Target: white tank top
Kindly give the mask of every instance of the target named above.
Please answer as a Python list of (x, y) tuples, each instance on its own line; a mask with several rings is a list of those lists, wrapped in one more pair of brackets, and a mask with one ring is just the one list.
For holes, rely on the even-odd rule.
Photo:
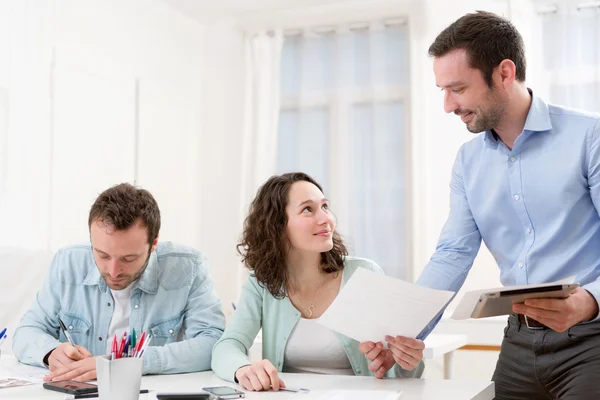
[(284, 353), (284, 361), (283, 372), (328, 374), (335, 375), (354, 375), (350, 362), (340, 341), (334, 332), (316, 322), (319, 319), (307, 319), (301, 318), (296, 325), (289, 338)]

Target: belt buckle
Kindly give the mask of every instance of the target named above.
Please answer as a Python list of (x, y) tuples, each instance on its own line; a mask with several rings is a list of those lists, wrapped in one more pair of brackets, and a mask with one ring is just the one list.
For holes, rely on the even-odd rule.
[(534, 330), (540, 330), (544, 329), (544, 326), (530, 326), (529, 321), (527, 315), (523, 314), (526, 324), (527, 328)]

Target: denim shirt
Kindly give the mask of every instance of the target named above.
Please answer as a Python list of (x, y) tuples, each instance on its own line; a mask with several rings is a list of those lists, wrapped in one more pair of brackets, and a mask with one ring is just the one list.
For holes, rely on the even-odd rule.
[[(138, 335), (144, 331), (153, 335), (151, 343), (144, 353), (143, 374), (163, 374), (210, 370), (212, 348), (224, 331), (224, 319), (220, 301), (215, 292), (206, 259), (202, 253), (187, 247), (169, 242), (160, 242), (151, 256), (145, 272), (134, 284), (130, 299), (131, 312), (129, 333), (134, 327)], [(58, 316), (63, 320), (75, 344), (87, 348), (93, 356), (106, 354), (108, 332), (114, 308), (113, 297), (95, 263), (90, 244), (66, 247), (58, 251), (51, 264), (49, 274), (32, 305), (22, 318), (13, 338), (13, 351), (20, 362), (44, 367), (43, 360), (46, 354), (67, 340), (59, 327)]]

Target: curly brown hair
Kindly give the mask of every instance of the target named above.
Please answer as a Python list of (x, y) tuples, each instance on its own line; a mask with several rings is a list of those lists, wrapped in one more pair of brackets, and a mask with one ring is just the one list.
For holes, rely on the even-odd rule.
[[(295, 172), (270, 177), (258, 190), (255, 198), (250, 206), (248, 215), (245, 220), (241, 240), (237, 247), (237, 251), (242, 257), (242, 261), (249, 270), (253, 271), (259, 284), (267, 289), (276, 299), (283, 299), (287, 294), (288, 271), (287, 266), (287, 251), (291, 245), (286, 233), (286, 227), (288, 220), (286, 210), (289, 199), (289, 190), (293, 183), (300, 181), (305, 181), (313, 184), (323, 193), (322, 187), (315, 180), (305, 173)], [(333, 248), (326, 252), (321, 253), (321, 270), (326, 273), (341, 271), (344, 267), (344, 258), (348, 253), (346, 248), (339, 234), (334, 229), (333, 236)]]

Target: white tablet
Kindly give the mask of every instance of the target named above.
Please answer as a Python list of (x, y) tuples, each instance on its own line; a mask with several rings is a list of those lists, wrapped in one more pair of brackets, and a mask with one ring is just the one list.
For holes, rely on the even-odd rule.
[(512, 305), (516, 303), (523, 303), (526, 299), (545, 298), (567, 298), (580, 284), (572, 283), (574, 284), (558, 284), (549, 286), (530, 288), (525, 288), (510, 290), (504, 290), (484, 293), (480, 296), (479, 300), (472, 313), (471, 318), (479, 318), (503, 315), (507, 315), (512, 313)]

